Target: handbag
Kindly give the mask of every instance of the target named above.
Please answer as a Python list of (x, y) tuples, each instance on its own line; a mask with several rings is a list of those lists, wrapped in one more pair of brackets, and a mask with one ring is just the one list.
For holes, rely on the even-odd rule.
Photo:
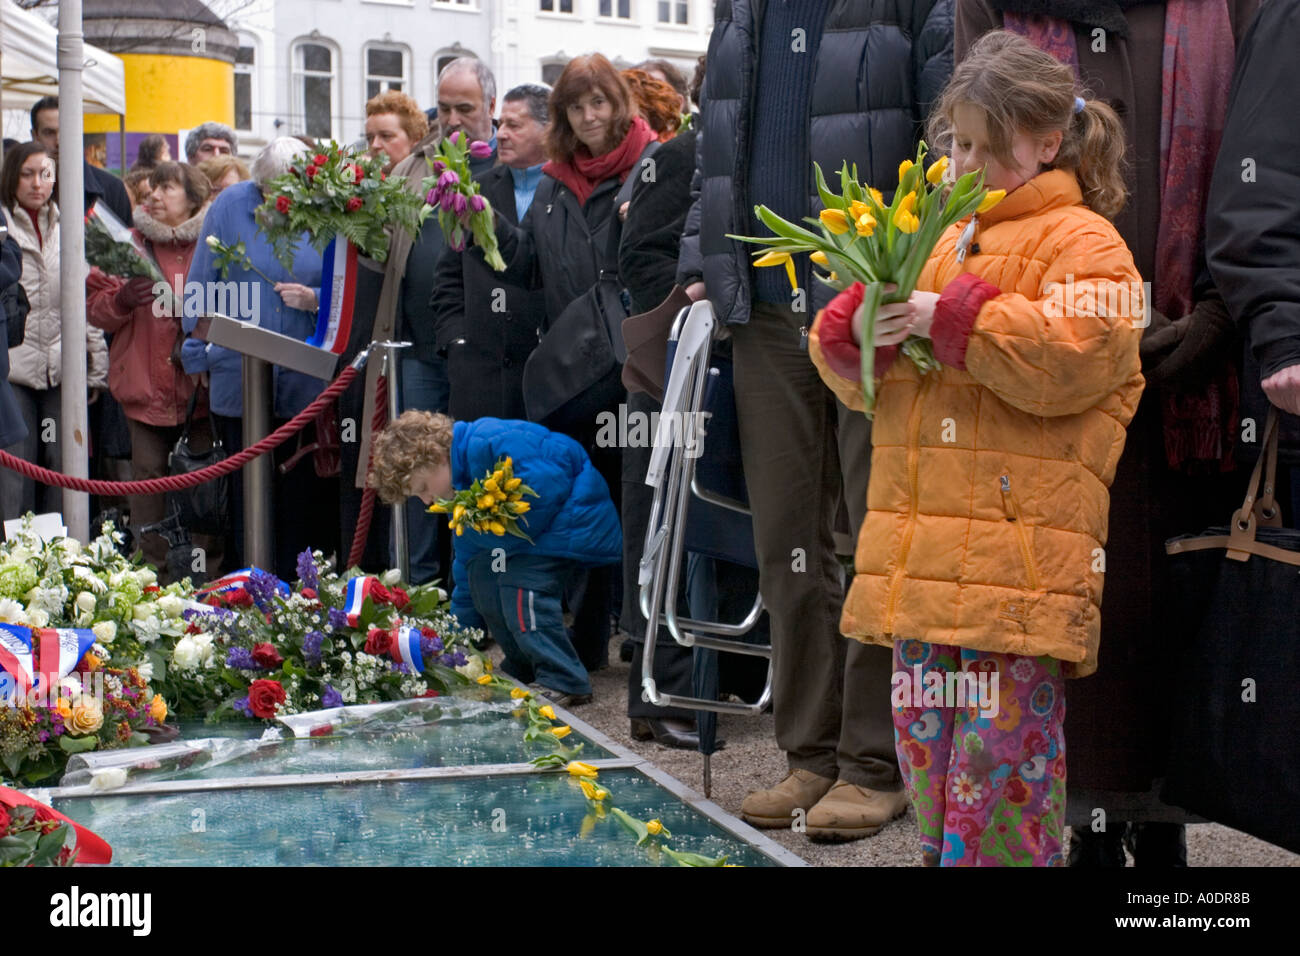
[[(627, 356), (622, 324), (630, 316), (630, 300), (615, 270), (601, 269), (594, 286), (567, 306), (545, 332), (525, 363), (522, 384), (527, 419), (551, 429), (580, 439), (595, 432), (598, 413), (616, 408), (626, 393), (620, 375)], [(609, 246), (603, 262), (616, 264), (621, 225), (616, 212), (623, 203), (629, 200), (637, 177), (630, 173), (614, 197), (612, 219), (608, 230)], [(657, 148), (659, 144), (651, 141), (642, 152), (634, 170)]]
[[(1300, 723), (1300, 696), (1294, 691), (1300, 679), (1300, 531), (1284, 528), (1274, 495), (1280, 416), (1271, 408), (1264, 431), (1263, 450), (1253, 470), (1244, 503), (1227, 526), (1169, 539), (1165, 550), (1170, 557), (1171, 611), (1182, 644), (1174, 671), (1178, 678), (1172, 700), (1169, 762), (1161, 799), (1295, 852), (1300, 852), (1300, 815), (1296, 814), (1294, 786), (1300, 775), (1300, 747), (1295, 732)], [(1263, 491), (1256, 501), (1262, 475)]]
[[(180, 526), (189, 532), (217, 536), (225, 535), (229, 524), (229, 492), (228, 477), (221, 477), (184, 490), (166, 492), (166, 512), (178, 515)], [(224, 446), (209, 424), (211, 435), (211, 448), (205, 452), (195, 452), (191, 446), (191, 435), (199, 391), (197, 387), (190, 398), (183, 430), (168, 458), (168, 470), (171, 475), (187, 474), (220, 462), (226, 457)]]
[(622, 382), (630, 392), (645, 392), (659, 402), (663, 400), (669, 336), (678, 314), (684, 308), (689, 308), (693, 302), (680, 285), (675, 285), (667, 298), (655, 309), (627, 318), (623, 324), (623, 335), (627, 350), (627, 357), (622, 370)]

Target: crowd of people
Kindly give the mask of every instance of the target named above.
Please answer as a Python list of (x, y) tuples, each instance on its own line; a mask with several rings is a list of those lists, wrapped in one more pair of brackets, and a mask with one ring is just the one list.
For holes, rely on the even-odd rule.
[[(491, 69), (469, 56), (443, 67), (432, 106), (390, 90), (368, 101), (361, 142), (417, 195), (441, 139), (457, 132), (491, 147), (470, 169), (492, 209), (504, 272), (492, 270), (479, 246), (449, 247), (434, 215), (414, 237), (395, 232), (386, 262), (361, 261), (349, 358), (372, 340), (402, 339), (401, 407), (418, 415), (371, 434), (379, 362), (299, 438), (275, 452), (273, 572), (289, 578), (304, 547), (347, 558), (367, 479), (407, 512), (412, 581), (449, 580), (506, 651), (508, 668), (571, 707), (591, 700), (590, 672), (607, 665), (611, 636), (623, 633), (632, 733), (674, 747), (696, 747), (694, 714), (642, 701), (637, 567), (650, 511), (646, 449), (604, 443), (583, 395), (539, 425), (500, 426), (529, 417), (524, 368), (542, 337), (599, 284), (615, 276), (630, 314), (707, 298), (725, 331), (759, 571), (694, 559), (690, 570), (715, 594), (760, 590), (773, 652), (775, 732), (790, 771), (743, 802), (743, 817), (762, 828), (803, 820), (813, 839), (858, 840), (914, 807), (929, 865), (1124, 865), (1126, 845), (1139, 865), (1186, 865), (1185, 813), (1158, 800), (1169, 689), (1152, 679), (1178, 650), (1161, 611), (1170, 594), (1163, 542), (1225, 520), (1256, 454), (1241, 425), (1275, 405), (1285, 416), (1278, 498), (1289, 527), (1300, 508), (1300, 255), (1296, 127), (1283, 112), (1299, 90), (1284, 58), (1300, 41), (1298, 0), (1101, 3), (909, 0), (889, 9), (841, 0), (771, 0), (761, 15), (741, 0), (720, 7), (709, 49), (690, 78), (662, 59), (620, 71), (599, 53), (571, 59), (552, 87), (528, 82), (499, 95)], [(269, 183), (313, 144), (303, 136), (273, 139), (245, 167), (232, 130), (209, 122), (190, 132), (181, 164), (161, 136), (145, 138), (123, 183), (87, 165), (85, 208), (100, 199), (132, 226), (171, 283), (248, 282), (265, 328), (304, 340), (315, 330), (324, 263), (304, 234), (286, 271), (255, 220)], [(878, 403), (874, 424), (860, 412), (861, 286), (835, 296), (800, 256), (793, 270), (756, 268), (739, 235), (764, 235), (756, 205), (796, 223), (821, 208), (811, 171), (850, 168), (889, 195), (922, 136), (956, 175), (979, 169), (1004, 200), (941, 239), (908, 302), (881, 309), (876, 327)], [(182, 427), (233, 452), (242, 446), (240, 356), (190, 336), (198, 316), (158, 317), (150, 284), (89, 270), (87, 350), (94, 458), (128, 460), (134, 477), (160, 476)], [(6, 147), (0, 190), (9, 231), (1, 280), (26, 292), (26, 340), (7, 355), (14, 405), (0, 408), (0, 445), (57, 470), (57, 444), (40, 433), (59, 412), (57, 100), (32, 108), (32, 142)], [(482, 555), (425, 506), (491, 464), (510, 439), (544, 462), (558, 527), (518, 569), (490, 577)], [(1000, 716), (890, 702), (893, 675), (913, 670), (997, 672), (1003, 680)], [(1067, 281), (1146, 286), (1147, 322), (1086, 304), (1083, 316), (1056, 320), (1044, 309), (1050, 286)], [(160, 496), (120, 502), (149, 561), (166, 566), (165, 505)], [(226, 534), (204, 539), (208, 576), (242, 566), (241, 484), (234, 476)], [(271, 416), (278, 426), (305, 408), (327, 383), (277, 367)], [(58, 491), (0, 472), (4, 517), (58, 508)], [(662, 641), (655, 663), (660, 690), (690, 695), (692, 652)], [(942, 369), (923, 378), (896, 348), (912, 335), (930, 339)], [(387, 525), (374, 522), (362, 566), (391, 564)], [(249, 260), (222, 274), (207, 237), (244, 245)], [(631, 413), (659, 410), (651, 394), (623, 389), (614, 398)], [(622, 528), (621, 568), (606, 525), (613, 514)], [(752, 673), (736, 670), (723, 690), (752, 686)], [(1095, 807), (1111, 808), (1107, 828), (1088, 826)]]

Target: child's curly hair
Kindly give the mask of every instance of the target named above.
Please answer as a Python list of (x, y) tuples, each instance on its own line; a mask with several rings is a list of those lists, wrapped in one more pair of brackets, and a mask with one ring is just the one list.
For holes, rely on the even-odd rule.
[(928, 139), (932, 146), (951, 154), (953, 109), (964, 102), (979, 107), (985, 114), (992, 149), (999, 162), (1012, 166), (1011, 141), (1018, 131), (1036, 137), (1059, 130), (1064, 136), (1055, 160), (1045, 167), (1075, 171), (1086, 206), (1107, 219), (1114, 219), (1128, 198), (1122, 170), (1125, 148), (1124, 128), (1117, 114), (1106, 103), (1083, 93), (1084, 109), (1075, 112), (1075, 77), (1071, 68), (1017, 34), (999, 30), (984, 34), (957, 66), (928, 122)]
[(381, 500), (388, 504), (402, 502), (410, 493), (409, 485), (414, 472), (423, 467), (437, 467), (449, 461), (454, 422), (449, 416), (425, 411), (407, 410), (374, 436), (370, 469), (366, 483), (376, 490)]

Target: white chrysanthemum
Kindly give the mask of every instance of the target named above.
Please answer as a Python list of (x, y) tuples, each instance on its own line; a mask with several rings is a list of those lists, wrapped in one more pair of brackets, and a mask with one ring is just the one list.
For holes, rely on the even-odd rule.
[(138, 664), (136, 668), (142, 679), (147, 682), (153, 679), (154, 671), (154, 666), (152, 660), (147, 659)]
[(45, 587), (37, 586), (27, 592), (26, 597), (29, 614), (33, 610), (38, 609), (43, 611), (50, 616), (57, 616), (61, 614), (68, 599), (69, 593), (68, 589), (61, 585), (54, 587)]
[(43, 609), (37, 608), (33, 608), (28, 610), (27, 619), (28, 625), (34, 628), (44, 628), (48, 626), (49, 622), (49, 616)]
[(143, 620), (134, 620), (131, 626), (136, 638), (143, 644), (155, 643), (161, 637), (161, 622), (154, 617), (147, 617)]
[(0, 621), (17, 625), (28, 625), (28, 617), (25, 607), (20, 603), (10, 598), (0, 598)]

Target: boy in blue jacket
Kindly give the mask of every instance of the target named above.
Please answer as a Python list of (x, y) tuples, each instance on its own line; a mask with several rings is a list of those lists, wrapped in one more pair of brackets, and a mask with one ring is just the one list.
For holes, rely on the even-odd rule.
[(413, 494), (427, 505), (488, 475), (500, 459), (512, 457), (515, 476), (538, 493), (521, 527), (533, 541), (467, 530), (454, 538), (452, 610), (463, 625), (487, 628), (506, 653), (502, 669), (560, 705), (573, 706), (591, 701), (591, 682), (564, 626), (561, 602), (568, 583), (586, 567), (614, 564), (621, 560), (621, 527), (606, 484), (577, 441), (527, 421), (481, 418), (471, 422), (454, 422), (446, 415), (407, 410), (375, 437), (369, 481), (386, 503), (396, 503)]

